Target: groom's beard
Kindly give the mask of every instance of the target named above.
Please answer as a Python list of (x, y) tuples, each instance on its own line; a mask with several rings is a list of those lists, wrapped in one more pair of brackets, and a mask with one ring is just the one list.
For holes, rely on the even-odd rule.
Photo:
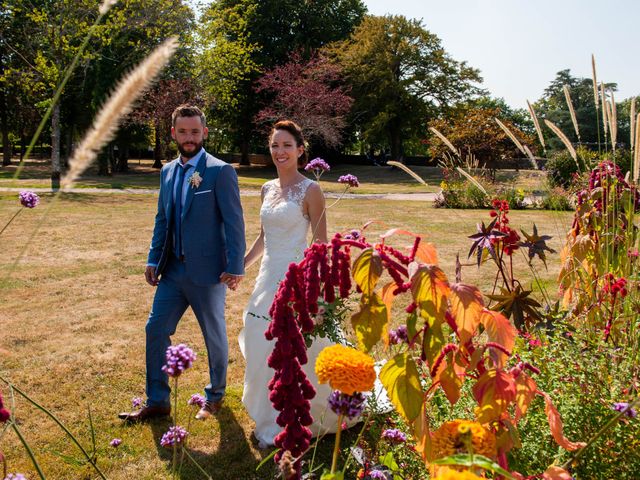
[[(192, 158), (200, 151), (203, 146), (203, 142), (195, 143), (197, 142), (185, 142), (177, 145), (180, 153), (182, 157), (188, 159)], [(187, 147), (191, 150), (186, 150), (185, 147)]]

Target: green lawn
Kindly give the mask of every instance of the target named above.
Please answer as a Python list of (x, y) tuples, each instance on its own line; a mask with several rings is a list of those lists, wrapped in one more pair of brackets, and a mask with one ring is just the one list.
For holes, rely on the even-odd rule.
[[(410, 167), (428, 183), (428, 187), (422, 186), (404, 172), (388, 166), (336, 165), (321, 178), (321, 187), (328, 192), (342, 192), (344, 187), (336, 182), (339, 176), (349, 173), (356, 175), (362, 185), (352, 193), (370, 194), (439, 192), (442, 179), (441, 169), (433, 167)], [(152, 168), (151, 160), (130, 160), (130, 171), (125, 174), (115, 174), (110, 177), (97, 176), (93, 167), (76, 183), (78, 188), (141, 189), (157, 189), (159, 182), (159, 171)], [(27, 161), (18, 180), (13, 180), (16, 169), (16, 164), (0, 168), (0, 187), (45, 188), (50, 187), (50, 167), (46, 161)], [(544, 173), (537, 171), (521, 171), (506, 170), (497, 172), (496, 181), (502, 183), (512, 183), (528, 192), (540, 190), (544, 182)], [(274, 166), (237, 166), (240, 187), (244, 189), (258, 189), (265, 181), (275, 178), (277, 174)]]
[[(67, 194), (52, 206), (34, 238), (29, 238), (52, 201), (47, 195), (37, 209), (23, 211), (2, 235), (3, 254), (0, 263), (0, 324), (4, 330), (0, 340), (1, 374), (48, 407), (74, 430), (87, 446), (90, 442), (87, 415), (90, 408), (95, 426), (99, 463), (110, 479), (169, 479), (170, 455), (159, 446), (159, 439), (168, 426), (168, 422), (126, 427), (115, 417), (118, 411), (130, 408), (130, 398), (144, 394), (144, 326), (154, 291), (143, 281), (143, 271), (156, 205), (155, 195), (97, 194)], [(215, 478), (272, 478), (274, 471), (271, 462), (256, 474), (253, 469), (270, 452), (258, 450), (251, 436), (253, 425), (241, 404), (244, 362), (236, 343), (242, 324), (242, 311), (251, 292), (257, 268), (253, 266), (239, 290), (228, 296), (227, 315), (230, 350), (227, 405), (215, 421), (190, 423), (190, 451)], [(428, 203), (349, 199), (342, 201), (329, 211), (330, 231), (344, 231), (372, 221), (366, 232), (371, 241), (389, 228), (400, 227), (425, 234), (438, 250), (440, 264), (448, 276), (453, 279), (456, 253), (464, 263), (476, 222), (488, 219), (487, 211), (435, 210)], [(57, 452), (78, 458), (78, 453), (40, 412), (16, 398), (15, 411), (21, 429), (33, 447), (49, 479), (96, 478), (87, 467), (76, 467), (61, 458)], [(191, 394), (200, 391), (206, 379), (205, 351), (200, 332), (192, 313), (186, 314), (173, 340), (191, 345), (201, 358), (180, 380), (180, 400), (183, 405)], [(540, 232), (553, 235), (550, 245), (558, 251), (571, 215), (536, 211), (521, 211), (512, 213), (512, 224), (530, 231), (535, 222)], [(22, 471), (36, 477), (13, 432), (6, 432), (0, 444), (12, 471)], [(463, 281), (479, 283), (485, 293), (491, 289), (494, 272), (488, 265), (479, 269), (475, 265), (463, 267)], [(249, 242), (257, 235), (259, 198), (243, 197)], [(0, 193), (0, 225), (4, 225), (18, 208), (15, 193)], [(558, 255), (549, 256), (549, 270), (540, 269), (544, 282), (553, 288), (559, 265)], [(523, 256), (516, 256), (516, 266), (527, 286), (531, 278)], [(334, 437), (321, 441), (320, 460), (327, 463)], [(191, 466), (184, 469), (181, 479), (201, 478)], [(116, 450), (107, 445), (113, 437), (123, 438), (123, 445)], [(396, 246), (409, 245), (409, 237), (397, 237)], [(179, 422), (187, 425), (186, 405), (180, 412)], [(24, 248), (24, 254), (15, 269), (11, 266)], [(6, 399), (7, 388), (1, 387)]]

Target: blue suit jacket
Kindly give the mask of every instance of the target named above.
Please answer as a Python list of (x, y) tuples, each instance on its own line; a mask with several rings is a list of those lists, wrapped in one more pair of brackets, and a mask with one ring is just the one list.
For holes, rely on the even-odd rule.
[[(196, 169), (202, 179), (197, 189), (186, 183), (187, 192), (185, 203), (182, 210), (182, 230), (183, 248), (187, 274), (194, 283), (201, 285), (218, 283), (221, 273), (225, 272), (241, 276), (244, 272), (245, 236), (243, 214), (240, 199), (237, 176), (233, 167), (205, 152), (198, 162)], [(173, 186), (179, 160), (177, 159), (162, 167), (160, 191), (153, 235), (147, 263), (157, 265), (157, 274), (161, 275), (173, 250)]]

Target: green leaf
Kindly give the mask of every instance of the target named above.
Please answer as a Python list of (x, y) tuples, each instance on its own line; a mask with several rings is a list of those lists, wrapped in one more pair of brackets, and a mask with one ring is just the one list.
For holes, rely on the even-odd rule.
[(383, 300), (374, 292), (371, 296), (363, 294), (360, 306), (360, 310), (351, 317), (352, 325), (356, 334), (360, 348), (368, 353), (378, 341), (385, 335), (388, 321), (387, 307)]
[(344, 480), (344, 473), (340, 471), (338, 471), (334, 473), (330, 473), (330, 471), (326, 470), (324, 470), (320, 478), (320, 480)]
[(438, 465), (448, 465), (463, 466), (471, 468), (472, 467), (478, 467), (483, 469), (503, 476), (508, 480), (517, 480), (511, 474), (511, 473), (501, 467), (494, 461), (484, 456), (475, 454), (474, 455), (468, 454), (456, 454), (435, 460), (431, 463)]
[(352, 270), (353, 277), (355, 281), (365, 295), (370, 296), (373, 292), (377, 283), (383, 272), (382, 261), (379, 255), (372, 248), (364, 249), (354, 262)]
[(391, 401), (398, 411), (408, 422), (412, 422), (420, 413), (423, 400), (423, 394), (421, 389), (419, 373), (416, 364), (406, 351), (395, 356), (384, 365), (380, 372), (380, 379), (388, 394)]

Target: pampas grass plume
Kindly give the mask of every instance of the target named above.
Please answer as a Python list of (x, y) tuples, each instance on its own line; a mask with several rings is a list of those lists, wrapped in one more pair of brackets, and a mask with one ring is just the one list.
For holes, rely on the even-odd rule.
[(435, 128), (430, 126), (429, 130), (435, 134), (453, 153), (459, 157), (460, 153), (451, 142), (447, 139), (445, 135), (444, 135)]
[(578, 123), (574, 107), (571, 99), (569, 87), (566, 85), (564, 85), (563, 88), (565, 99), (569, 109), (572, 122), (579, 142), (581, 142)]
[(613, 91), (610, 91), (610, 97), (611, 95), (610, 103), (609, 108), (610, 106), (609, 115), (609, 125), (611, 136), (612, 148), (615, 152), (616, 147), (617, 133), (617, 110)]
[(640, 173), (640, 112), (635, 119), (635, 144), (634, 159), (633, 166), (634, 174), (633, 178), (635, 183), (637, 184)]
[(546, 119), (544, 121), (547, 126), (556, 134), (563, 143), (578, 166), (578, 170), (580, 170), (580, 166), (577, 159), (577, 154), (575, 149), (570, 141), (562, 131), (552, 122)]
[(630, 147), (632, 151), (634, 148), (636, 117), (636, 97), (633, 97), (631, 101), (630, 112)]
[(606, 98), (604, 88), (604, 83), (601, 83), (600, 86), (601, 99), (601, 103), (603, 115), (603, 126), (604, 130), (605, 142), (606, 143), (607, 132), (608, 130), (608, 124), (606, 102)]
[(393, 166), (399, 168), (404, 171), (411, 176), (417, 181), (421, 184), (425, 186), (429, 185), (416, 173), (408, 167), (405, 165), (399, 162), (395, 161), (389, 161), (388, 160), (387, 165)]
[(596, 73), (596, 66), (594, 54), (591, 55), (592, 63), (592, 73), (593, 85), (594, 101), (596, 109), (597, 111), (599, 108), (598, 91), (598, 87)]
[(542, 146), (546, 153), (546, 147), (544, 138), (540, 124), (534, 109), (530, 102), (527, 99), (527, 103), (529, 110), (531, 116), (539, 139)]
[(141, 63), (123, 79), (95, 118), (92, 126), (78, 147), (69, 163), (69, 170), (61, 182), (62, 189), (67, 190), (71, 188), (76, 180), (94, 160), (103, 146), (113, 138), (117, 130), (120, 120), (132, 110), (134, 102), (144, 91), (150, 87), (156, 77), (168, 62), (178, 46), (177, 37), (171, 37), (159, 46)]

